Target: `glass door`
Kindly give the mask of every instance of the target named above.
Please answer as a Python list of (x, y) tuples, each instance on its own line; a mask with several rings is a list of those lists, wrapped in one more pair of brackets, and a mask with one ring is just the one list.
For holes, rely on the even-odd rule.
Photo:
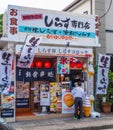
[(36, 82), (32, 82), (31, 85), (30, 95), (31, 101), (31, 111), (34, 112), (41, 112), (40, 99), (40, 85), (38, 81), (34, 81)]

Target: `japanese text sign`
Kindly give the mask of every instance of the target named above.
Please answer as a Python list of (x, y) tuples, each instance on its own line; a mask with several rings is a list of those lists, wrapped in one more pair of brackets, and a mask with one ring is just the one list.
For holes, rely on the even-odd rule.
[(41, 38), (39, 37), (37, 37), (29, 35), (30, 36), (27, 36), (25, 44), (22, 50), (22, 52), (19, 59), (18, 58), (17, 66), (23, 68), (30, 68), (31, 65), (34, 58), (35, 52), (37, 48), (37, 47), (40, 43), (41, 42)]
[(110, 64), (110, 56), (106, 55), (99, 54), (98, 60), (98, 64), (97, 79), (97, 92), (95, 93), (100, 94), (106, 94), (106, 90), (108, 85), (108, 75)]
[(35, 68), (30, 69), (28, 68), (17, 68), (16, 77), (17, 81), (21, 81), (28, 82), (45, 80), (50, 81), (55, 81), (55, 70), (51, 68), (49, 69), (42, 68), (44, 69), (37, 68), (39, 69)]
[(0, 69), (1, 67), (0, 72), (1, 76), (0, 77), (0, 88), (2, 93), (8, 94), (9, 88), (10, 88), (11, 80), (12, 65), (12, 60), (13, 56), (12, 53), (11, 53), (8, 51), (0, 51)]
[(21, 7), (12, 5), (9, 5), (8, 8), (8, 14), (5, 16), (9, 16), (8, 19), (8, 37), (13, 39), (17, 38), (18, 40), (22, 40), (26, 34), (35, 34), (39, 36), (43, 37), (45, 42), (57, 43), (60, 41), (59, 40), (63, 42), (60, 44), (63, 44), (68, 41), (71, 41), (72, 45), (79, 44), (77, 45), (81, 44), (83, 45), (89, 43), (93, 44), (98, 46), (98, 27), (98, 16), (90, 15), (80, 15), (65, 12), (61, 11), (56, 11), (40, 9), (24, 7), (25, 8)]

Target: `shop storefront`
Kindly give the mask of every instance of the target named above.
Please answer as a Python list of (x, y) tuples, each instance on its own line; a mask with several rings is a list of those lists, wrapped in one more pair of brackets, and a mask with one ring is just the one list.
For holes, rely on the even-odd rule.
[[(94, 87), (93, 78), (94, 71), (93, 66), (93, 62), (94, 56), (93, 51), (93, 47), (99, 47), (100, 45), (98, 42), (98, 17), (96, 16), (77, 15), (70, 13), (30, 8), (14, 6), (8, 6), (8, 11), (4, 16), (5, 19), (4, 24), (4, 35), (8, 37), (2, 37), (1, 42), (8, 42), (7, 47), (9, 50), (13, 48), (13, 62), (11, 84), (9, 91), (7, 95), (2, 94), (1, 100), (3, 108), (2, 111), (2, 117), (16, 119), (15, 117), (23, 113), (23, 115), (28, 112), (35, 115), (46, 114), (59, 114), (57, 113), (66, 114), (73, 113), (74, 111), (73, 98), (71, 94), (71, 90), (74, 85), (74, 82), (77, 82), (79, 79), (82, 83), (82, 86), (88, 95), (93, 94)], [(33, 57), (31, 61), (30, 57), (31, 46), (27, 45), (33, 38), (36, 39), (41, 38), (41, 40), (34, 52), (32, 52)], [(20, 61), (20, 57), (22, 57), (21, 64), (18, 65), (18, 61)], [(28, 50), (26, 51), (25, 44)]]

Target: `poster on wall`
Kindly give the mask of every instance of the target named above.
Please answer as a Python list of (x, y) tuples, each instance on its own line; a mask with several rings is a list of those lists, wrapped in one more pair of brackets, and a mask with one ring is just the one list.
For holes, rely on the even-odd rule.
[(62, 90), (62, 113), (65, 114), (70, 113), (74, 113), (75, 109), (74, 104), (74, 99), (72, 94), (70, 93), (72, 92), (67, 92), (66, 90)]
[(29, 82), (23, 83), (25, 82), (19, 81), (17, 81), (17, 83), (16, 87), (17, 85), (16, 90), (16, 107), (19, 108), (28, 108), (29, 106), (29, 84), (30, 86)]
[(14, 93), (10, 93), (9, 95), (1, 95), (1, 99), (2, 99), (1, 105), (3, 109), (9, 109), (15, 107), (13, 106), (14, 104)]
[(40, 99), (40, 86), (38, 82), (36, 80), (34, 83), (34, 87), (31, 87), (31, 91), (33, 91), (34, 95), (33, 93), (34, 99), (34, 103), (38, 103)]
[(15, 101), (14, 96), (14, 81), (11, 81), (11, 84), (7, 95), (1, 95), (1, 107), (2, 105), (1, 116), (4, 117), (14, 117), (14, 101), (15, 103), (14, 99)]
[(19, 81), (17, 81), (17, 83), (16, 87), (17, 85), (16, 90), (16, 98), (29, 98), (29, 82), (23, 83), (25, 82)]
[(69, 74), (70, 72), (70, 67), (69, 62), (70, 64), (69, 58), (65, 57), (57, 57), (57, 73), (60, 74)]

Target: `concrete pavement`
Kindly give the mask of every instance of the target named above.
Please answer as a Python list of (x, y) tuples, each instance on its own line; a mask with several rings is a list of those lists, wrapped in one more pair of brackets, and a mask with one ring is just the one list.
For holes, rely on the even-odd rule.
[(113, 128), (113, 113), (107, 114), (102, 113), (100, 118), (96, 118), (88, 117), (81, 120), (74, 120), (73, 117), (58, 118), (54, 119), (50, 119), (36, 120), (23, 121), (19, 121), (14, 123), (9, 123), (9, 125), (13, 127), (16, 130), (99, 130), (104, 129)]

